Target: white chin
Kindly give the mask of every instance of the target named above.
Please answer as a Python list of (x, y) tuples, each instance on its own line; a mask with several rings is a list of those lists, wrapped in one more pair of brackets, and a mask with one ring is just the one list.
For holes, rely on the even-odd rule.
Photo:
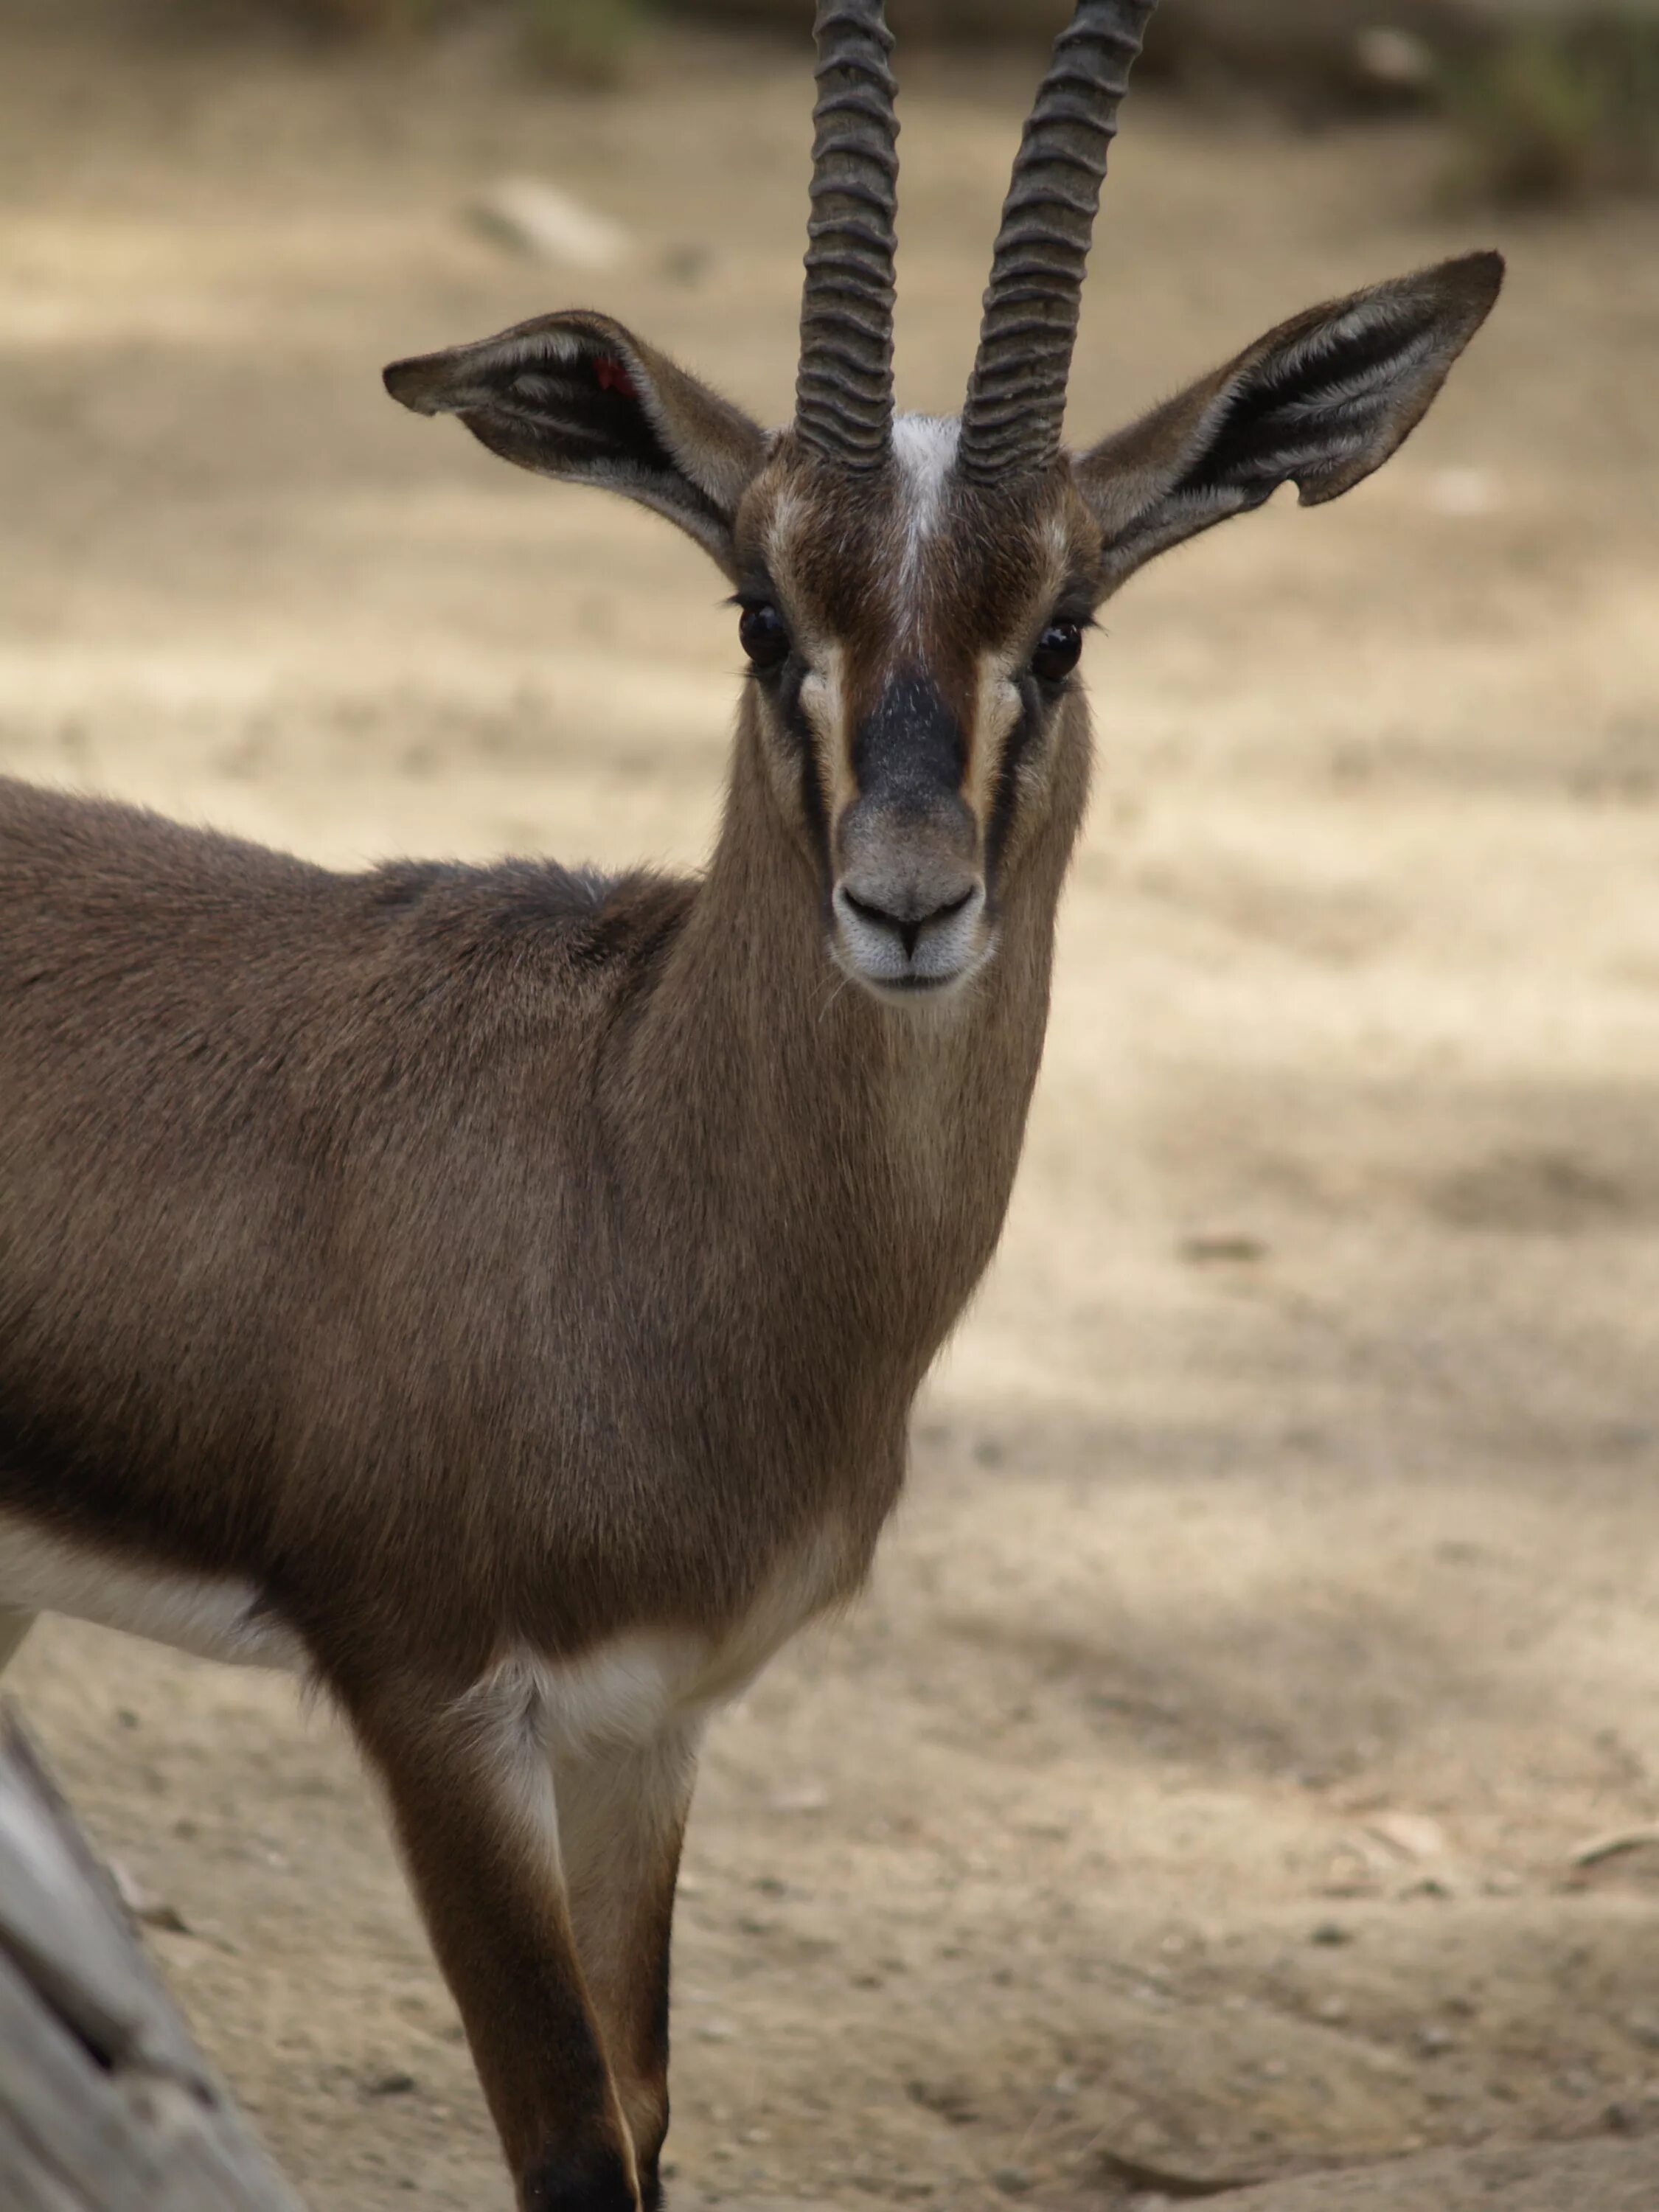
[(963, 970), (945, 976), (916, 976), (895, 979), (879, 979), (860, 974), (856, 979), (874, 995), (889, 1003), (913, 1006), (939, 1003), (955, 994), (965, 979)]

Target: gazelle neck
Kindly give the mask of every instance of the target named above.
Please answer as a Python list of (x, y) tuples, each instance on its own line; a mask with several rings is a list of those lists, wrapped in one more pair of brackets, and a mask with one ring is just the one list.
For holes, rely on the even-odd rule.
[(760, 755), (761, 736), (748, 710), (742, 716), (717, 850), (634, 1033), (629, 1124), (632, 1171), (644, 1173), (682, 1250), (688, 1240), (729, 1276), (720, 1292), (763, 1332), (785, 1286), (798, 1339), (805, 1319), (910, 1393), (948, 1334), (995, 1248), (1012, 1187), (1046, 1028), (1055, 904), (1083, 801), (1080, 788), (1044, 827), (1003, 910), (1000, 945), (984, 970), (944, 1004), (888, 1005), (841, 975), (826, 951), (823, 897), (814, 860), (781, 816)]

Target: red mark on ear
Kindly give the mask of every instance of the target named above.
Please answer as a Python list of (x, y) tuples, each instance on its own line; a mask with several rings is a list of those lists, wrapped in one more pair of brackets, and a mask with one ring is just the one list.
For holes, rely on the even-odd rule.
[(614, 392), (627, 398), (637, 400), (638, 394), (629, 372), (621, 362), (613, 357), (601, 356), (596, 357), (593, 363), (597, 383), (600, 390)]

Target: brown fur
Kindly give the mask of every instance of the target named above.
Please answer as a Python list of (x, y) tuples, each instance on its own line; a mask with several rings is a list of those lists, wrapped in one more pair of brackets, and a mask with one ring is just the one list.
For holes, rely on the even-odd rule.
[[(0, 800), (0, 1115), (5, 1262), (0, 1292), (0, 1497), (70, 1534), (135, 1547), (160, 1566), (246, 1576), (342, 1680), (404, 1645), (459, 1688), (508, 1635), (564, 1656), (640, 1619), (715, 1630), (748, 1605), (776, 1557), (827, 1510), (847, 1516), (860, 1565), (897, 1487), (908, 1401), (989, 1255), (1000, 1226), (1041, 1041), (1054, 896), (1082, 796), (1080, 774), (986, 984), (949, 1036), (915, 1030), (827, 971), (811, 859), (778, 836), (752, 702), (745, 713), (723, 838), (701, 884), (641, 878), (587, 890), (554, 868), (388, 870), (345, 878), (128, 811), (4, 785)], [(891, 1085), (932, 1082), (951, 1175), (917, 1190), (890, 1150)], [(781, 1305), (771, 1282), (785, 1248), (796, 1295)]]
[[(739, 715), (720, 840), (703, 878), (596, 879), (545, 865), (393, 866), (345, 876), (124, 808), (0, 784), (0, 1511), (116, 1565), (246, 1583), (340, 1702), (387, 1787), (403, 1849), (526, 2207), (547, 2212), (650, 2212), (666, 2113), (666, 1956), (674, 1875), (695, 1753), (695, 1712), (629, 1743), (563, 1737), (549, 1680), (630, 1634), (685, 1638), (739, 1674), (800, 1620), (856, 1589), (902, 1480), (910, 1401), (997, 1244), (1042, 1045), (1056, 901), (1086, 796), (1090, 735), (1080, 690), (1040, 682), (1029, 664), (1047, 627), (1112, 589), (1131, 564), (1292, 478), (1342, 489), (1409, 429), (1496, 288), (1467, 263), (1304, 319), (1108, 448), (993, 490), (939, 477), (932, 528), (897, 463), (857, 485), (754, 425), (601, 316), (557, 317), (388, 374), (421, 411), (456, 411), (492, 447), (545, 473), (605, 482), (671, 514), (788, 625), (793, 668), (751, 679)], [(975, 896), (972, 971), (919, 1003), (862, 987), (837, 905), (854, 871), (881, 915), (918, 935), (965, 884)], [(1334, 402), (1310, 475), (1308, 387), (1382, 361), (1376, 422)]]
[[(840, 1567), (825, 1601), (855, 1587), (902, 1480), (909, 1401), (995, 1246), (1043, 1033), (1054, 902), (1083, 795), (1081, 706), (1070, 784), (1004, 921), (1001, 953), (948, 1030), (842, 987), (824, 958), (817, 863), (779, 821), (754, 700), (743, 714), (723, 836), (706, 879), (586, 887), (552, 868), (404, 869), (344, 878), (120, 809), (0, 786), (0, 1503), (99, 1548), (164, 1567), (247, 1577), (301, 1638), (387, 1782), (405, 1854), (525, 2196), (550, 2144), (576, 2155), (605, 2080), (552, 1871), (515, 1844), (440, 1714), (510, 1645), (568, 1658), (639, 1622), (724, 1634), (818, 1527), (840, 1532)], [(678, 1827), (645, 1868), (636, 1944), (600, 1976), (623, 2021), (611, 2044), (638, 2112), (665, 2107), (652, 1976), (661, 1981)], [(920, 1157), (908, 1126), (913, 1093), (932, 1133)]]

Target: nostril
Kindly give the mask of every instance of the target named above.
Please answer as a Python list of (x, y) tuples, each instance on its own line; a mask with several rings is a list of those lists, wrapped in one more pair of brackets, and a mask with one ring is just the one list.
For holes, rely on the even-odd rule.
[(966, 909), (975, 897), (975, 887), (971, 886), (957, 898), (942, 903), (923, 920), (928, 923), (949, 919)]
[(922, 925), (920, 920), (911, 920), (858, 896), (843, 887), (841, 895), (847, 907), (866, 924), (878, 930), (896, 934), (903, 947), (907, 961), (914, 958)]
[(889, 910), (863, 898), (842, 886), (841, 895), (846, 905), (862, 919), (878, 927), (898, 930), (905, 926), (901, 918)]
[(977, 894), (975, 886), (921, 915), (900, 914), (860, 896), (843, 884), (839, 896), (848, 908), (870, 926), (897, 934), (908, 958), (913, 959), (923, 931), (933, 925), (947, 921), (963, 912), (972, 904)]

